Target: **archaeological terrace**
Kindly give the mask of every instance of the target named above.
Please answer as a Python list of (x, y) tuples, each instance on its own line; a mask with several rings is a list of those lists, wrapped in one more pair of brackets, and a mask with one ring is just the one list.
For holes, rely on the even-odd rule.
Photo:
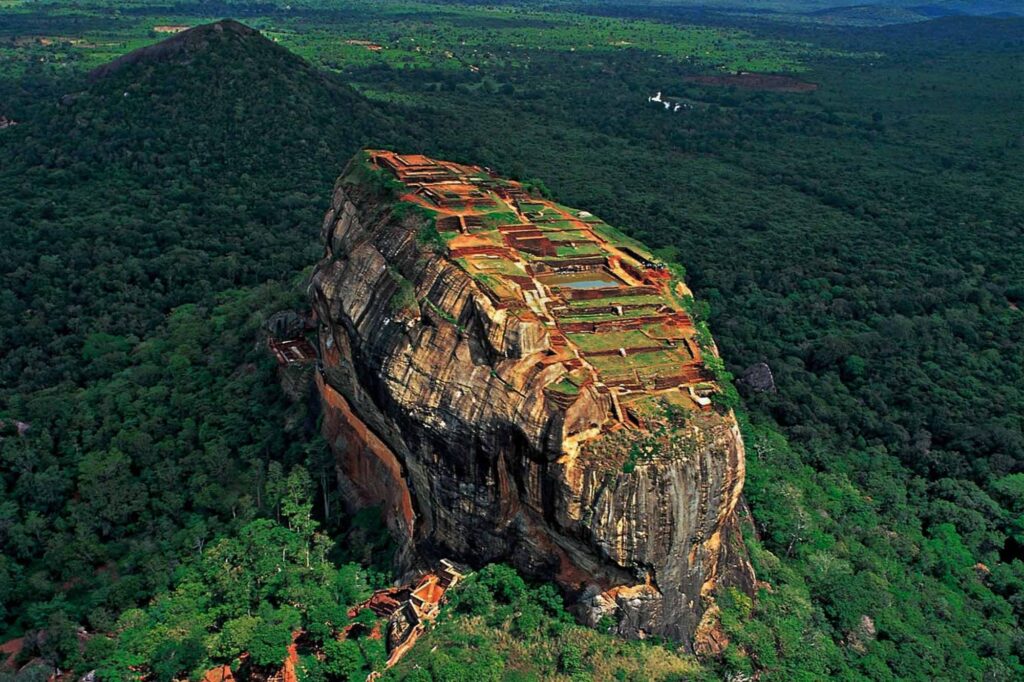
[(450, 257), (473, 278), (495, 307), (525, 320), (539, 321), (548, 328), (551, 349), (537, 361), (545, 365), (561, 363), (569, 373), (544, 389), (547, 396), (556, 403), (570, 404), (582, 389), (590, 385), (611, 397), (615, 420), (624, 427), (641, 425), (652, 396), (689, 410), (709, 410), (715, 386), (695, 339), (695, 329), (680, 300), (689, 293), (681, 281), (674, 280), (668, 269), (643, 247), (589, 213), (568, 208), (528, 192), (521, 183), (499, 178), (482, 168), (431, 159), (425, 156), (370, 150), (367, 158), (373, 169), (389, 171), (403, 186), (400, 199), (430, 211)]

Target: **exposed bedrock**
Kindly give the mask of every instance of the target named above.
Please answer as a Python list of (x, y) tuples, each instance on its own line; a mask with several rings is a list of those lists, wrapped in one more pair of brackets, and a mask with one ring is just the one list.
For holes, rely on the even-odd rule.
[(448, 557), (474, 565), (503, 560), (538, 578), (556, 580), (570, 597), (580, 620), (592, 624), (610, 615), (624, 636), (663, 635), (689, 644), (718, 587), (731, 584), (750, 592), (754, 581), (734, 516), (744, 477), (744, 450), (734, 416), (713, 411), (693, 414), (680, 429), (671, 449), (640, 460), (630, 473), (623, 472), (624, 451), (616, 463), (594, 453), (592, 442), (628, 445), (636, 430), (622, 429), (609, 438), (599, 433), (613, 411), (608, 394), (586, 385), (572, 401), (555, 401), (543, 388), (565, 372), (563, 365), (539, 363), (552, 341), (540, 320), (524, 320), (495, 305), (470, 276), (439, 247), (422, 244), (423, 215), (400, 208), (384, 191), (356, 179), (351, 167), (337, 185), (321, 231), (326, 251), (311, 280), (310, 295), (318, 321), (321, 368), (317, 380), (324, 408), (324, 432), (337, 457), (339, 478), (349, 500), (357, 505), (380, 505), (402, 548), (400, 569), (410, 569), (420, 561)]

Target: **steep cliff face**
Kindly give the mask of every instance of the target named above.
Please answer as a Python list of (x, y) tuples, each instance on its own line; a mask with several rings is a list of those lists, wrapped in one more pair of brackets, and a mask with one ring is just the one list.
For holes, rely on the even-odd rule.
[(704, 364), (713, 348), (694, 328), (684, 310), (685, 286), (643, 249), (588, 214), (528, 195), (519, 184), (491, 177), (481, 169), (385, 152), (366, 152), (352, 161), (339, 181), (323, 225), (324, 254), (309, 288), (319, 327), (321, 366), (317, 379), (325, 411), (324, 432), (336, 454), (340, 481), (354, 505), (380, 505), (400, 545), (403, 568), (443, 555), (473, 564), (504, 560), (535, 576), (556, 580), (572, 598), (579, 618), (589, 624), (611, 615), (624, 636), (659, 634), (689, 643), (718, 586), (729, 584), (750, 591), (753, 578), (734, 519), (744, 474), (744, 448), (732, 414), (711, 405), (716, 388)]

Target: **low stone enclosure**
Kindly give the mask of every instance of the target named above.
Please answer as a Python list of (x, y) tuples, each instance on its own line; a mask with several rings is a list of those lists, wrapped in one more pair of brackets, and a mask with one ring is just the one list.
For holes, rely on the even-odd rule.
[(303, 363), (316, 362), (316, 351), (310, 342), (303, 337), (293, 339), (279, 340), (272, 337), (268, 339), (268, 347), (280, 366), (285, 366), (297, 363)]
[(587, 212), (574, 210), (528, 192), (518, 183), (497, 177), (487, 169), (387, 151), (368, 150), (368, 167), (389, 174), (404, 186), (400, 199), (431, 214), (449, 258), (466, 270), (495, 309), (505, 310), (526, 322), (538, 322), (546, 327), (549, 341), (538, 366), (562, 365), (566, 374), (546, 387), (545, 396), (561, 409), (569, 409), (581, 392), (592, 386), (604, 393), (615, 391), (616, 401), (625, 404), (670, 391), (693, 409), (709, 410), (708, 395), (716, 390), (695, 337), (696, 331), (680, 300), (689, 292), (653, 254)]
[[(455, 586), (464, 576), (464, 570), (455, 566), (452, 562), (442, 559), (437, 570), (424, 574), (412, 584), (378, 590), (366, 601), (349, 610), (348, 616), (353, 619), (363, 610), (368, 609), (378, 616), (388, 618), (386, 638), (388, 656), (386, 668), (390, 668), (406, 654), (425, 631), (427, 625), (438, 616), (449, 589)], [(375, 671), (368, 679), (377, 679), (381, 674)]]

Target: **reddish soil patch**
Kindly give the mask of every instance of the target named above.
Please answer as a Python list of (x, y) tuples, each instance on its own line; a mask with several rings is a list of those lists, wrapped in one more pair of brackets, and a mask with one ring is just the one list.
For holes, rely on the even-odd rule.
[(224, 665), (210, 670), (205, 673), (202, 682), (235, 682), (235, 678), (229, 665)]
[(690, 82), (712, 86), (727, 86), (738, 87), (746, 89), (779, 92), (810, 92), (819, 88), (818, 84), (799, 80), (790, 76), (753, 73), (738, 73), (740, 74), (722, 75), (692, 76), (686, 80)]
[(20, 637), (8, 641), (0, 645), (0, 667), (10, 670), (16, 670), (16, 660), (22, 649), (24, 644), (24, 638)]

